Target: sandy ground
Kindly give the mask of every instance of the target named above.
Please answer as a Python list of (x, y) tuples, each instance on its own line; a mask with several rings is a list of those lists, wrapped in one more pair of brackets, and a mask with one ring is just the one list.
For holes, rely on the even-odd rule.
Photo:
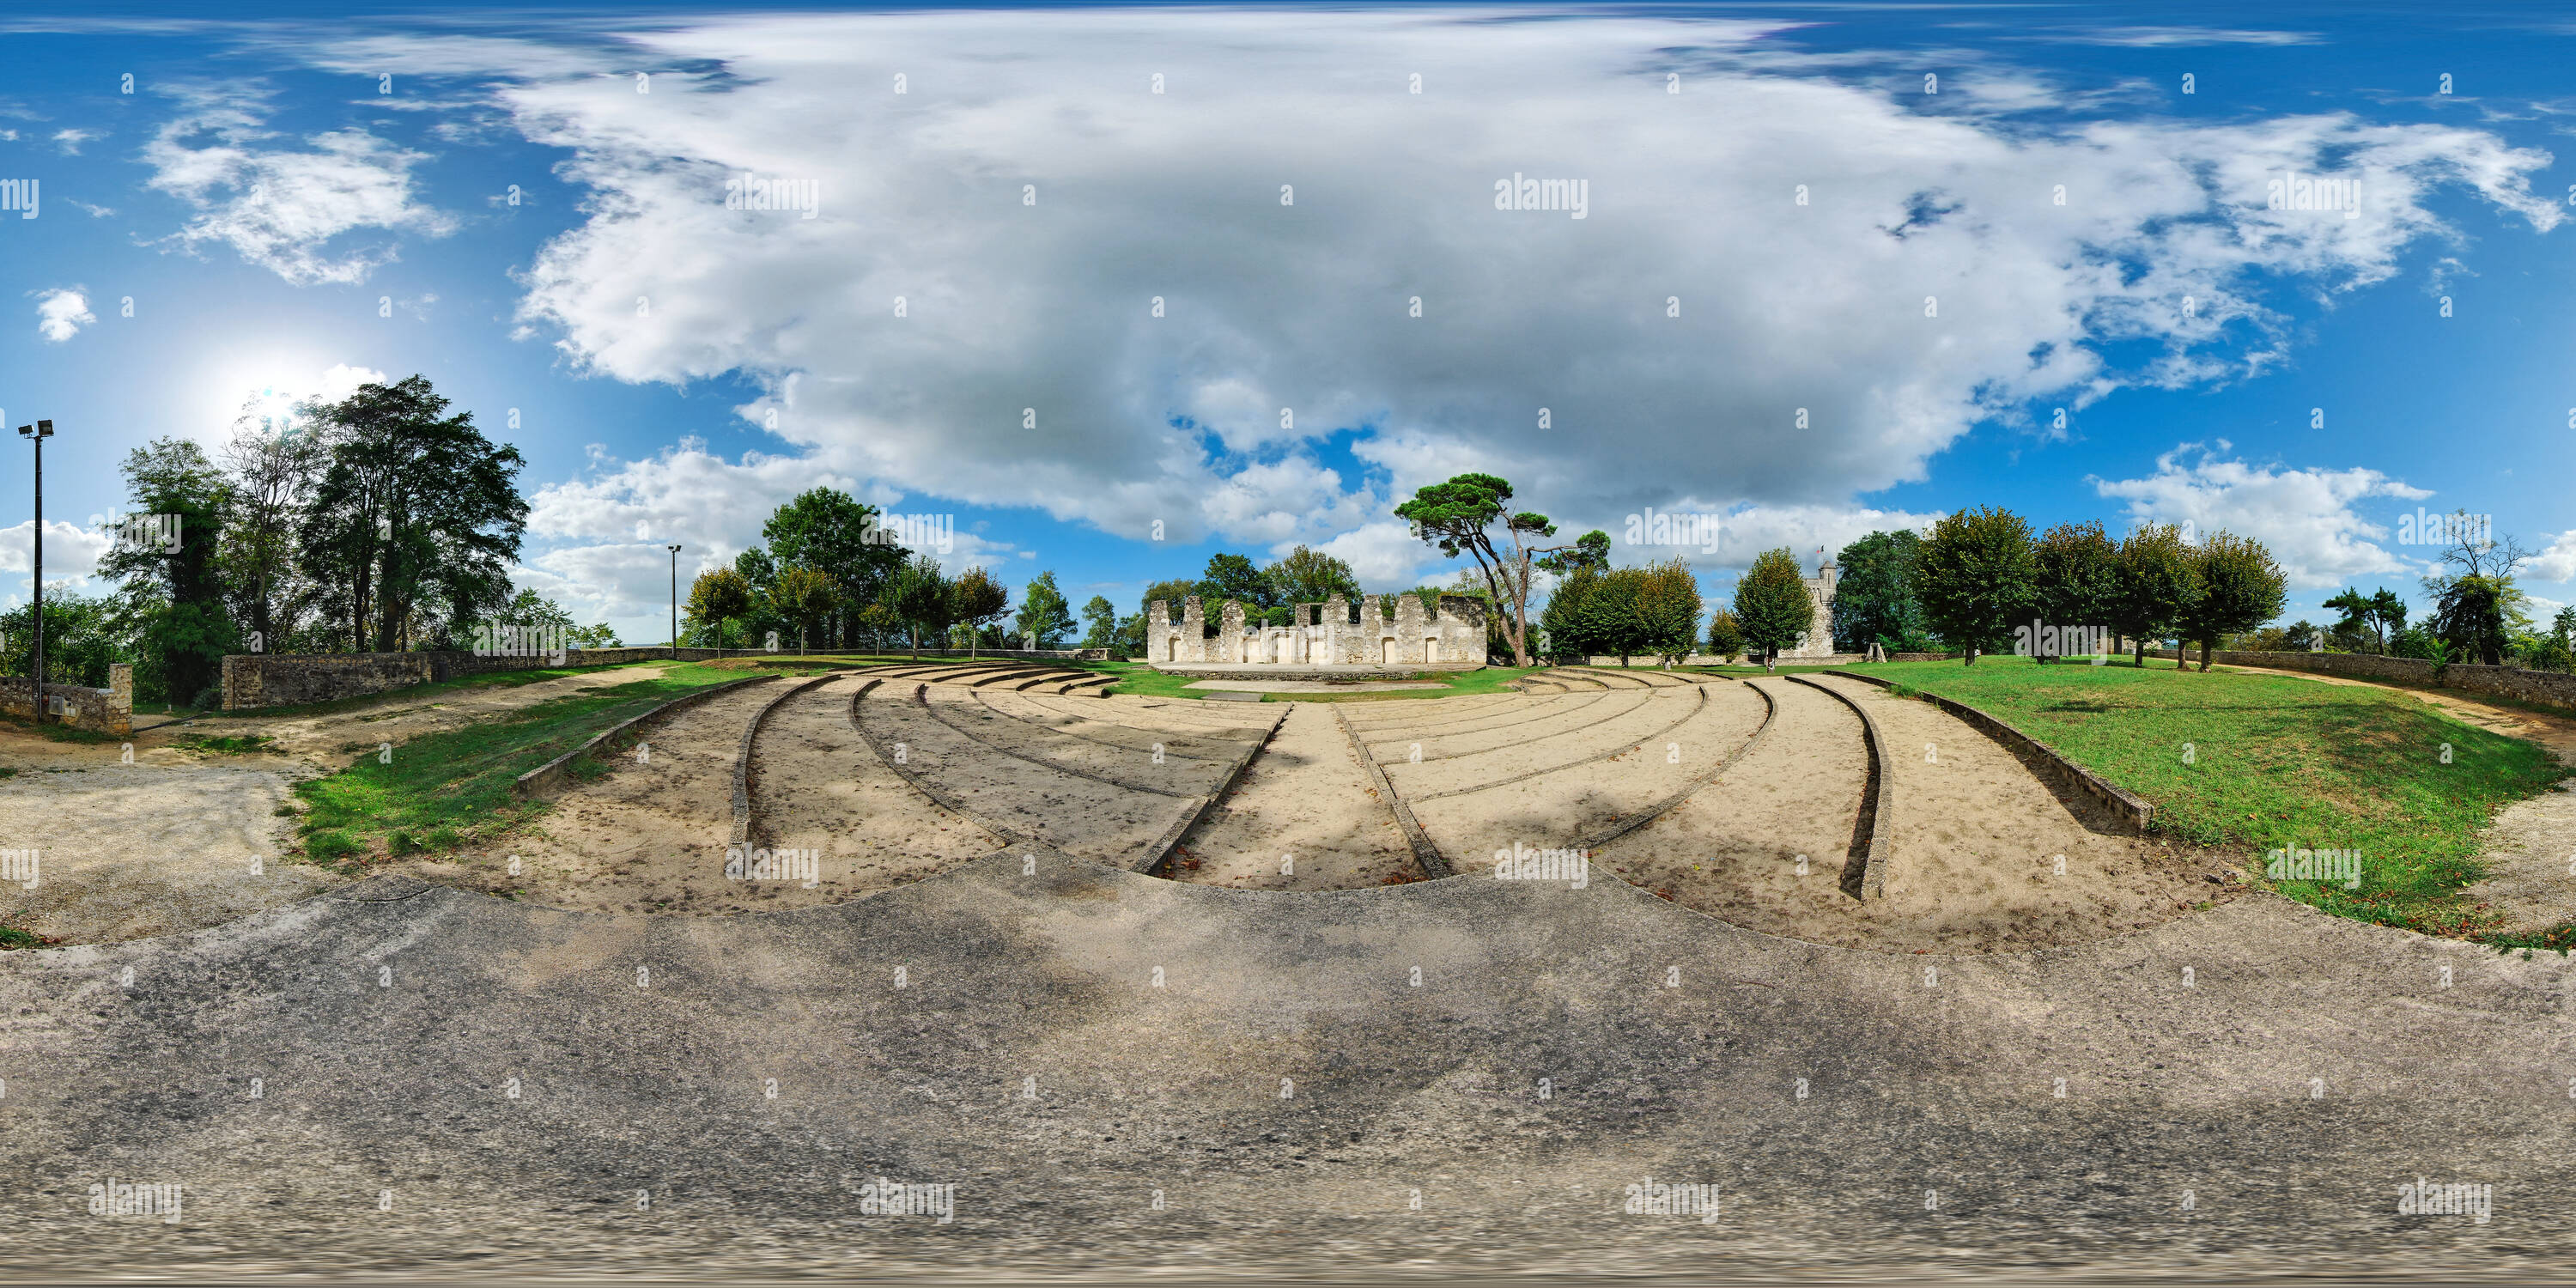
[(1724, 920), (1763, 932), (1833, 945), (1894, 951), (1993, 952), (2084, 942), (2150, 926), (2226, 895), (2201, 866), (2145, 841), (2093, 832), (2003, 747), (1938, 709), (1847, 680), (1828, 678), (1868, 704), (1890, 744), (1895, 853), (1885, 901), (1864, 904), (1849, 887), (1867, 839), (1857, 828), (1867, 775), (1862, 727), (1847, 707), (1815, 689), (1773, 678), (1754, 681), (1780, 701), (1779, 721), (1757, 750), (1668, 816), (1615, 842), (1596, 860), (1632, 882)]
[[(368, 751), (580, 690), (631, 682), (661, 674), (658, 667), (635, 666), (511, 687), (491, 687), (443, 695), (432, 703), (392, 692), (361, 708), (324, 715), (212, 718), (177, 725), (142, 716), (146, 728), (129, 740), (99, 743), (55, 742), (16, 726), (0, 725), (0, 765), (20, 772), (0, 782), (0, 849), (36, 849), (41, 880), (35, 890), (0, 884), (0, 918), (67, 943), (103, 942), (198, 929), (303, 897), (341, 879), (323, 869), (275, 860), (291, 839), (292, 820), (277, 815), (296, 781), (343, 766)], [(237, 754), (196, 752), (181, 741), (192, 736), (267, 735), (278, 751)], [(251, 875), (252, 857), (261, 859), (262, 874)]]
[(70, 943), (101, 943), (199, 929), (301, 898), (336, 879), (317, 868), (276, 861), (291, 834), (291, 820), (274, 814), (288, 799), (294, 770), (233, 765), (111, 764), (25, 771), (0, 782), (0, 851), (34, 852), (36, 881), (0, 883), (0, 916), (40, 935)]
[[(427, 879), (489, 890), (553, 907), (598, 910), (716, 913), (743, 910), (745, 884), (726, 880), (726, 845), (731, 827), (731, 775), (743, 726), (758, 709), (794, 681), (782, 679), (729, 692), (683, 711), (645, 732), (641, 761), (632, 752), (599, 758), (606, 775), (572, 785), (554, 798), (554, 809), (492, 849), (406, 865)], [(507, 869), (514, 855), (521, 865), (515, 878)]]
[[(2572, 776), (2556, 791), (2516, 803), (2499, 812), (2485, 833), (2483, 859), (2494, 875), (2468, 888), (2469, 896), (2503, 918), (2498, 929), (2516, 933), (2541, 931), (2576, 919), (2576, 776)], [(2549, 715), (2491, 704), (2451, 692), (2418, 690), (2346, 678), (2267, 668), (2233, 667), (2237, 670), (2310, 680), (2330, 684), (2377, 688), (2412, 696), (2480, 728), (2532, 741), (2552, 750), (2561, 762), (2576, 770), (2576, 717)]]
[[(1205, 761), (1150, 766), (1150, 757), (1068, 738), (1037, 725), (975, 716), (976, 709), (951, 704), (974, 699), (949, 689), (932, 698), (943, 705), (938, 714), (914, 701), (912, 684), (900, 683), (873, 690), (860, 704), (859, 717), (871, 734), (890, 746), (900, 746), (908, 767), (975, 817), (1074, 854), (1114, 866), (1131, 866), (1186, 815), (1215, 777)], [(1136, 775), (1157, 768), (1167, 774), (1196, 777), (1196, 788), (1177, 782), (1164, 794), (1140, 789)], [(1039, 762), (1049, 750), (1088, 761), (1061, 769)], [(1066, 739), (1050, 749), (1029, 745), (1044, 735)], [(966, 733), (941, 717), (970, 722)], [(1021, 756), (1005, 755), (998, 747), (1006, 744)], [(1118, 782), (1085, 775), (1117, 774)]]
[(1170, 873), (1175, 879), (1213, 885), (1274, 890), (1350, 889), (1390, 883), (1391, 879), (1421, 876), (1385, 802), (1377, 797), (1330, 704), (1290, 703), (1284, 722), (1237, 782), (1189, 832), (1176, 852)]

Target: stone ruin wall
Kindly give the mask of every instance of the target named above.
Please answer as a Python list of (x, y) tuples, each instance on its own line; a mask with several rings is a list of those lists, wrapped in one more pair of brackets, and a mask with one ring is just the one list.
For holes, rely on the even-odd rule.
[(1148, 607), (1146, 662), (1185, 665), (1378, 666), (1475, 667), (1486, 663), (1484, 605), (1470, 597), (1441, 595), (1435, 612), (1427, 614), (1418, 595), (1397, 595), (1390, 617), (1383, 595), (1362, 596), (1355, 621), (1348, 601), (1338, 594), (1321, 603), (1297, 603), (1289, 626), (1250, 626), (1241, 603), (1225, 603), (1213, 634), (1208, 631), (1203, 601), (1197, 595), (1184, 598), (1180, 622), (1173, 622), (1167, 601), (1151, 601)]

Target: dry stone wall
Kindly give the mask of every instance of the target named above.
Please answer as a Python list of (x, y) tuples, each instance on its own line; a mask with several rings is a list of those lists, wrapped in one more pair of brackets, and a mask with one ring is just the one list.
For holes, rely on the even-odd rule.
[[(49, 682), (43, 685), (46, 719), (93, 732), (126, 735), (132, 733), (133, 684), (131, 664), (110, 664), (110, 686), (98, 688)], [(0, 679), (0, 712), (15, 718), (32, 720), (36, 713), (33, 680), (25, 678)]]

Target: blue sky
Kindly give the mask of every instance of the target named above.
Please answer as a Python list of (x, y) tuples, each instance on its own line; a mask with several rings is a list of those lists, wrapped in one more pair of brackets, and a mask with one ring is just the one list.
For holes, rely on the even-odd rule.
[[(827, 481), (902, 513), (954, 515), (953, 567), (982, 562), (1013, 587), (1045, 568), (1078, 600), (1198, 571), (1212, 550), (1333, 549), (1382, 590), (1453, 574), (1388, 513), (1412, 488), (1467, 468), (1502, 473), (1573, 533), (1653, 509), (1723, 516), (1717, 550), (1619, 546), (1622, 563), (1687, 554), (1714, 597), (1761, 548), (1814, 549), (1984, 503), (2050, 522), (2168, 520), (2262, 537), (2292, 572), (2291, 617), (2347, 584), (2415, 591), (2431, 549), (2399, 543), (2399, 515), (2466, 507), (2540, 552), (2524, 579), (2544, 609), (2576, 599), (2575, 369), (2573, 21), (2531, 9), (2095, 5), (916, 9), (620, 7), (589, 9), (263, 7), (16, 9), (0, 21), (0, 179), (37, 181), (37, 218), (0, 210), (0, 407), (11, 425), (49, 415), (47, 580), (86, 589), (124, 452), (161, 433), (221, 443), (241, 408), (418, 372), (527, 456), (533, 525), (520, 579), (639, 640), (663, 636), (669, 541), (686, 544), (681, 572), (733, 556), (786, 496)], [(0, 603), (27, 592), (27, 450), (0, 455)], [(1493, 184), (1515, 175), (1583, 181), (1586, 211), (1496, 210)], [(2352, 181), (2352, 210), (2273, 210), (2267, 184), (2293, 175)], [(726, 180), (783, 179), (814, 211), (726, 209)]]

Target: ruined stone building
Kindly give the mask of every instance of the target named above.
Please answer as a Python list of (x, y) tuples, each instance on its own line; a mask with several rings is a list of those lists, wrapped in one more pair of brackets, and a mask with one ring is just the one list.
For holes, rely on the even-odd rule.
[(1291, 626), (1247, 627), (1243, 605), (1227, 601), (1215, 630), (1209, 630), (1199, 596), (1185, 598), (1180, 622), (1173, 622), (1165, 600), (1148, 604), (1145, 661), (1186, 665), (1376, 666), (1475, 667), (1486, 663), (1486, 627), (1483, 603), (1467, 596), (1440, 595), (1436, 610), (1427, 616), (1420, 596), (1396, 595), (1391, 617), (1381, 595), (1364, 595), (1355, 611), (1343, 596), (1294, 606)]

